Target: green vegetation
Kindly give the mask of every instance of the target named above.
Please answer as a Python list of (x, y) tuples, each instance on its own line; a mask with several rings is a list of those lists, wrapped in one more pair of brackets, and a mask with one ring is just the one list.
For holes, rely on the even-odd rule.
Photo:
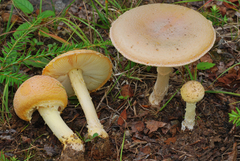
[(232, 109), (231, 113), (229, 113), (229, 122), (233, 122), (232, 123), (237, 125), (235, 126), (240, 126), (240, 109), (236, 107), (236, 112), (233, 110)]
[(88, 136), (91, 138), (86, 138), (81, 136), (78, 132), (76, 132), (81, 139), (82, 140), (86, 143), (86, 142), (90, 142), (94, 140), (96, 138), (98, 138), (98, 133), (94, 133), (93, 136)]
[(213, 25), (216, 26), (222, 26), (227, 23), (228, 20), (226, 16), (227, 15), (223, 16), (222, 15), (220, 12), (219, 8), (215, 5), (214, 4), (211, 8), (211, 12), (203, 12), (203, 15), (211, 21), (212, 21)]

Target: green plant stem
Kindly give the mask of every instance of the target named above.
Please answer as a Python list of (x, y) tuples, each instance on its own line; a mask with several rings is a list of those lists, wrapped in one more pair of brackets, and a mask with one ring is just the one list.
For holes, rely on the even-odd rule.
[[(11, 20), (13, 12), (14, 5), (12, 5), (11, 8), (9, 17), (6, 30), (6, 33), (9, 32), (10, 28), (9, 30), (10, 23), (11, 25)], [(5, 39), (7, 35), (4, 35), (4, 39)]]
[(194, 80), (193, 76), (188, 66), (189, 65), (185, 65), (185, 67), (187, 70), (189, 74), (191, 80)]
[(178, 88), (178, 89), (171, 97), (161, 108), (160, 110), (156, 112), (157, 115), (159, 111), (160, 113), (167, 105), (178, 92), (179, 92), (180, 88)]
[(123, 139), (121, 147), (120, 157), (120, 161), (122, 161), (122, 156), (123, 150), (125, 139), (125, 133), (124, 131)]
[(238, 65), (240, 65), (240, 62), (230, 67), (220, 74), (211, 84), (212, 85), (224, 74), (231, 69)]
[(231, 95), (240, 97), (240, 94), (236, 93), (229, 92), (216, 90), (217, 91), (208, 90), (204, 92), (207, 93), (219, 93)]

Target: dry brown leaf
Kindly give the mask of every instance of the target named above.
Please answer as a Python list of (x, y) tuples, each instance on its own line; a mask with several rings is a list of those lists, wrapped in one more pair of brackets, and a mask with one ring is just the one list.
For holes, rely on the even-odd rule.
[(225, 16), (226, 14), (227, 8), (224, 6), (219, 6), (219, 9), (222, 16)]
[(31, 143), (31, 139), (25, 136), (21, 136), (21, 138), (24, 144), (25, 143)]
[(210, 55), (208, 53), (206, 54), (200, 58), (200, 61), (203, 62), (207, 62), (212, 63), (213, 61)]
[(151, 148), (148, 146), (144, 146), (146, 147), (140, 148), (140, 151), (146, 154), (150, 154), (151, 152)]
[(119, 119), (118, 120), (118, 125), (120, 125), (120, 126), (124, 124), (124, 123), (127, 119), (127, 113), (125, 108), (120, 115)]
[(168, 145), (170, 145), (171, 142), (174, 143), (176, 142), (176, 137), (171, 137), (173, 138), (169, 138), (163, 142), (166, 143)]
[(129, 97), (129, 98), (133, 96), (133, 91), (131, 87), (129, 86), (131, 85), (126, 84), (128, 85), (124, 85), (121, 89), (121, 95), (124, 97)]
[(147, 108), (151, 107), (151, 105), (141, 105), (145, 108)]
[(165, 126), (167, 123), (162, 122), (153, 120), (149, 120), (151, 121), (144, 122), (146, 123), (146, 127), (150, 130), (149, 133), (150, 134), (152, 132), (157, 131), (158, 128), (161, 127)]
[(133, 122), (131, 128), (132, 128), (132, 132), (138, 132), (136, 131), (140, 132), (143, 131), (144, 127), (144, 123), (141, 121), (136, 121), (138, 122)]
[(235, 9), (233, 10), (237, 9), (236, 6), (230, 4), (226, 2), (223, 2), (223, 5), (230, 9)]
[(42, 30), (39, 30), (39, 34), (40, 36), (40, 32), (41, 32), (47, 35), (60, 42), (66, 44), (70, 45), (71, 44), (62, 38), (56, 35), (48, 33)]
[[(11, 19), (11, 23), (18, 21), (19, 21), (23, 20), (17, 15), (12, 15)], [(8, 22), (10, 14), (11, 13), (3, 13), (2, 16), (2, 18), (4, 22)]]
[(235, 79), (236, 81), (237, 75), (237, 74), (229, 74), (225, 75), (225, 76), (218, 79), (218, 82), (222, 83), (227, 86), (231, 86), (230, 85)]

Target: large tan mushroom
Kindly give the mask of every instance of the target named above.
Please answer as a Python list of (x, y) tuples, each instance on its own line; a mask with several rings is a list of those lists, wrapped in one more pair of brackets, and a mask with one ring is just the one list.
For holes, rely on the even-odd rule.
[(159, 105), (168, 89), (169, 77), (172, 71), (172, 67), (182, 66), (193, 62), (197, 60), (209, 51), (213, 45), (216, 37), (214, 28), (212, 27), (212, 23), (199, 13), (189, 8), (177, 5), (169, 4), (150, 4), (148, 5), (144, 5), (130, 10), (118, 17), (118, 19), (113, 22), (110, 31), (110, 37), (114, 46), (124, 56), (132, 61), (143, 64), (157, 67), (158, 76), (152, 93), (149, 98), (151, 105)]
[(68, 101), (67, 94), (60, 82), (53, 78), (48, 76), (44, 76), (40, 75), (41, 76), (35, 76), (30, 78), (21, 85), (16, 92), (13, 101), (14, 109), (17, 115), (22, 119), (26, 121), (31, 121), (32, 113), (36, 110), (38, 110), (40, 114), (53, 133), (64, 145), (63, 151), (62, 153), (61, 160), (71, 160), (73, 159), (84, 160), (84, 146), (82, 141), (78, 137), (65, 123), (61, 118), (60, 114), (66, 106)]
[(61, 82), (65, 88), (67, 92), (68, 96), (76, 95), (80, 103), (85, 115), (87, 121), (88, 133), (89, 136), (93, 136), (97, 132), (98, 136), (104, 140), (102, 145), (100, 145), (103, 149), (99, 149), (103, 156), (107, 153), (109, 153), (108, 148), (110, 143), (109, 141), (109, 137), (107, 133), (104, 129), (98, 118), (96, 111), (91, 99), (89, 92), (96, 91), (105, 84), (110, 77), (112, 72), (112, 65), (110, 61), (107, 57), (100, 53), (92, 50), (73, 50), (58, 56), (49, 62), (43, 70), (41, 74), (46, 75), (53, 77)]

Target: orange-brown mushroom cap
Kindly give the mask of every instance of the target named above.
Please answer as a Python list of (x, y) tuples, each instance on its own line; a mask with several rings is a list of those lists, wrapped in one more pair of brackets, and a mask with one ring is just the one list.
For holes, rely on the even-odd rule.
[(61, 112), (67, 105), (68, 100), (66, 91), (65, 90), (62, 84), (57, 80), (49, 76), (47, 76), (38, 75), (30, 78), (23, 83), (18, 89), (15, 94), (13, 102), (15, 112), (22, 120), (30, 121), (31, 119), (32, 114), (36, 109), (44, 107), (43, 106), (51, 108), (51, 106), (59, 106), (59, 111)]
[(104, 85), (110, 77), (112, 72), (112, 65), (110, 61), (107, 57), (100, 53), (92, 50), (74, 50), (65, 53), (56, 57), (48, 63), (44, 69), (43, 68), (42, 74), (50, 76), (58, 80), (62, 83), (66, 90), (69, 97), (70, 96), (75, 95), (75, 93), (72, 87), (68, 73), (73, 69), (80, 69), (82, 72), (83, 78), (87, 88), (90, 92), (96, 91)]
[(147, 65), (162, 67), (173, 67), (185, 65), (195, 61), (205, 54), (206, 52), (210, 50), (214, 43), (216, 37), (214, 29), (211, 22), (198, 12), (186, 7), (169, 4), (150, 4), (134, 8), (126, 12), (120, 16), (112, 24), (110, 31), (110, 37), (113, 44), (120, 53), (127, 58), (135, 62)]

